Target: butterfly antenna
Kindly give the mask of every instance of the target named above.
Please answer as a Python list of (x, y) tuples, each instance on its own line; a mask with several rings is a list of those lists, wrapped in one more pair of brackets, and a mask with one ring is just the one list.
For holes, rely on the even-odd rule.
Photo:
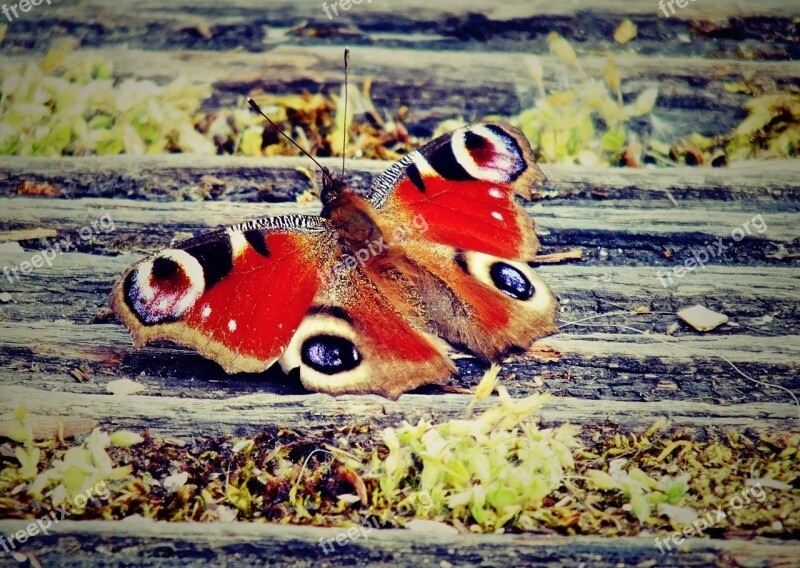
[(344, 71), (345, 75), (344, 88), (344, 111), (343, 132), (342, 155), (342, 171), (341, 176), (342, 182), (344, 181), (345, 167), (345, 151), (347, 139), (347, 119), (348, 97), (348, 82), (349, 60), (350, 52), (349, 48), (345, 48), (344, 55)]
[(323, 175), (329, 182), (333, 182), (330, 172), (323, 166), (308, 152), (283, 131), (266, 115), (252, 98), (248, 97), (248, 102), (250, 106), (264, 118), (268, 121), (268, 122), (275, 130), (279, 134), (288, 140), (292, 144), (300, 150), (300, 152), (313, 161), (321, 170)]

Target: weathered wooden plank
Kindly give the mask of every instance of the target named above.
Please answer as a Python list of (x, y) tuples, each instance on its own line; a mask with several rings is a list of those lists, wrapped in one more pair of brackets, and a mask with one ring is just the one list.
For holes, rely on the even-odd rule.
[[(335, 538), (346, 529), (251, 523), (157, 523), (142, 518), (114, 522), (66, 520), (52, 526), (49, 535), (37, 535), (20, 549), (32, 553), (43, 566), (171, 566), (190, 567), (263, 565), (266, 559), (280, 559), (280, 565), (305, 568), (350, 565), (427, 567), (460, 566), (490, 567), (508, 565), (560, 567), (589, 566), (604, 568), (627, 566), (699, 567), (736, 565), (759, 568), (796, 566), (800, 547), (797, 543), (768, 539), (751, 541), (690, 539), (677, 550), (663, 554), (657, 548), (654, 538), (645, 536), (609, 539), (550, 535), (446, 535), (398, 529), (372, 530), (326, 552), (320, 545), (321, 539)], [(0, 521), (0, 531), (9, 535), (24, 529), (31, 521)], [(0, 556), (0, 566), (18, 566), (9, 558)]]
[[(537, 90), (527, 70), (526, 59), (532, 51), (492, 53), (370, 47), (354, 48), (350, 79), (357, 84), (371, 78), (371, 95), (378, 107), (392, 114), (401, 104), (411, 107), (409, 127), (416, 133), (428, 136), (439, 121), (460, 116), (471, 119), (489, 115), (513, 115), (535, 104)], [(215, 83), (215, 95), (207, 108), (230, 107), (255, 88), (274, 93), (330, 91), (337, 92), (343, 78), (341, 66), (342, 48), (331, 46), (277, 46), (267, 54), (208, 51), (167, 51), (131, 50), (118, 47), (82, 50), (74, 55), (101, 56), (112, 61), (117, 72), (124, 75), (165, 81), (181, 74), (197, 81)], [(660, 89), (655, 114), (680, 137), (696, 131), (706, 134), (722, 134), (731, 130), (743, 117), (742, 104), (751, 97), (741, 93), (729, 93), (724, 88), (724, 83), (740, 81), (742, 77), (784, 85), (796, 82), (800, 76), (800, 64), (792, 61), (764, 61), (710, 60), (675, 56), (665, 58), (662, 50), (656, 56), (625, 55), (617, 58), (624, 96), (629, 100), (651, 86)], [(544, 82), (548, 90), (563, 89), (567, 77), (576, 85), (582, 82), (578, 74), (566, 71), (562, 61), (543, 54)], [(602, 77), (607, 58), (590, 55), (582, 58), (582, 65), (589, 76)], [(8, 59), (28, 61), (37, 57), (29, 54)], [(425, 64), (435, 60), (434, 68)]]
[[(744, 379), (731, 364), (751, 374), (752, 378), (796, 391), (800, 390), (800, 335), (787, 335), (772, 337), (734, 336), (697, 336), (671, 337), (659, 335), (616, 334), (569, 328), (560, 334), (540, 341), (530, 355), (507, 358), (503, 381), (514, 397), (540, 390), (568, 396), (622, 400), (705, 400), (729, 404), (750, 401), (792, 401), (787, 392)], [(208, 398), (218, 398), (249, 392), (296, 394), (305, 392), (295, 375), (285, 375), (276, 367), (263, 374), (229, 375), (193, 351), (162, 343), (136, 351), (126, 331), (118, 325), (75, 325), (56, 321), (31, 323), (6, 322), (0, 332), (0, 388), (16, 385), (77, 393), (104, 393), (108, 380), (130, 378), (143, 384), (154, 394)], [(455, 386), (474, 387), (486, 367), (463, 355), (456, 358), (461, 375), (452, 379)], [(88, 379), (82, 383), (71, 372), (79, 368)], [(423, 392), (442, 392), (430, 387)]]
[[(437, 420), (463, 416), (473, 397), (462, 395), (435, 396), (407, 394), (394, 401), (373, 395), (348, 395), (337, 397), (321, 394), (250, 394), (221, 399), (201, 399), (167, 396), (158, 397), (139, 395), (120, 396), (70, 393), (3, 385), (0, 413), (9, 415), (21, 404), (34, 414), (93, 418), (112, 428), (148, 429), (156, 435), (192, 439), (198, 432), (241, 436), (252, 435), (269, 426), (317, 429), (349, 424), (416, 422), (421, 418)], [(800, 426), (800, 408), (792, 403), (750, 403), (725, 406), (689, 401), (676, 404), (672, 401), (640, 402), (605, 400), (600, 404), (596, 401), (571, 398), (553, 397), (537, 414), (545, 425), (568, 423), (581, 425), (614, 424), (624, 429), (638, 431), (645, 430), (662, 417), (670, 427), (698, 427), (776, 429), (795, 432)], [(478, 411), (495, 403), (495, 399), (486, 399), (475, 406)]]
[[(303, 191), (311, 188), (311, 182), (298, 168), (311, 169), (309, 160), (301, 157), (258, 158), (174, 154), (159, 156), (135, 156), (127, 155), (104, 157), (35, 158), (0, 156), (0, 196), (16, 196), (18, 186), (26, 181), (48, 182), (61, 189), (63, 197), (123, 197), (135, 199), (174, 201), (177, 195), (193, 196), (192, 187), (196, 187), (203, 175), (212, 175), (226, 182), (226, 190), (219, 199), (251, 202), (292, 200)], [(662, 203), (670, 202), (666, 191), (686, 207), (699, 200), (750, 201), (763, 207), (779, 204), (783, 210), (800, 211), (800, 160), (776, 160), (738, 163), (726, 168), (696, 168), (688, 167), (635, 169), (627, 168), (598, 169), (545, 164), (541, 166), (548, 179), (546, 188), (558, 193), (551, 197), (552, 201), (598, 200), (597, 190), (604, 191), (604, 200), (648, 199)], [(389, 166), (391, 162), (353, 159), (347, 161), (347, 180), (355, 189), (368, 188), (371, 180)], [(342, 166), (339, 159), (321, 157), (320, 162), (334, 171)]]
[[(492, 7), (476, 0), (466, 3), (452, 1), (432, 4), (417, 0), (399, 9), (379, 2), (364, 2), (347, 10), (325, 12), (323, 5), (312, 0), (272, 3), (268, 6), (248, 4), (223, 5), (193, 2), (165, 6), (160, 4), (134, 11), (108, 1), (56, 5), (24, 15), (10, 28), (6, 43), (16, 48), (44, 49), (54, 35), (48, 28), (54, 23), (94, 47), (120, 42), (149, 49), (168, 49), (176, 47), (260, 51), (267, 45), (284, 42), (301, 43), (343, 42), (380, 44), (389, 46), (454, 48), (468, 46), (473, 48), (542, 51), (546, 45), (546, 33), (555, 30), (586, 45), (587, 49), (602, 51), (610, 44), (613, 31), (623, 17), (629, 17), (640, 27), (636, 48), (652, 52), (698, 53), (709, 56), (724, 54), (744, 58), (742, 47), (770, 58), (787, 58), (796, 53), (791, 19), (797, 14), (789, 6), (773, 2), (756, 6), (737, 1), (708, 0), (700, 5), (690, 2), (667, 17), (656, 2), (651, 5), (620, 2), (572, 3), (557, 7), (544, 2), (514, 2)], [(301, 27), (310, 22), (309, 31)], [(299, 25), (301, 30), (287, 28)]]
[[(728, 315), (736, 325), (723, 328), (726, 334), (766, 333), (793, 334), (800, 333), (800, 269), (785, 267), (709, 266), (688, 275), (665, 288), (657, 275), (664, 274), (662, 267), (642, 266), (628, 267), (579, 264), (570, 265), (542, 265), (537, 269), (561, 299), (561, 322), (572, 322), (610, 312), (618, 312), (611, 320), (596, 319), (592, 323), (599, 324), (610, 322), (662, 332), (675, 322), (675, 311), (692, 304), (700, 303)], [(126, 268), (142, 256), (125, 254), (113, 257), (81, 253), (65, 253), (54, 257), (51, 266), (44, 265), (27, 276), (17, 270), (18, 279), (9, 270), (32, 258), (35, 252), (0, 252), (0, 270), (9, 267), (8, 275), (0, 274), (0, 291), (13, 295), (9, 302), (0, 305), (0, 317), (7, 321), (28, 321), (66, 319), (87, 324), (106, 307), (112, 284)], [(648, 306), (653, 313), (648, 315), (618, 313), (638, 306)], [(40, 250), (45, 248), (40, 240), (33, 245)], [(681, 328), (674, 332), (680, 335), (686, 332)]]
[[(609, 202), (572, 206), (550, 202), (525, 205), (536, 219), (538, 231), (546, 247), (580, 248), (584, 253), (584, 262), (596, 265), (645, 265), (673, 267), (691, 257), (692, 250), (710, 247), (709, 264), (746, 264), (775, 262), (776, 254), (797, 246), (800, 212), (783, 212), (781, 207), (773, 207), (774, 212), (747, 205), (693, 208), (690, 202), (677, 209), (671, 204), (655, 205), (648, 201), (629, 201), (624, 208)], [(229, 225), (259, 217), (286, 214), (318, 215), (319, 203), (282, 203), (258, 206), (229, 201), (191, 202), (153, 202), (144, 208), (140, 201), (115, 199), (88, 199), (71, 200), (24, 198), (0, 198), (0, 230), (10, 230), (43, 228), (57, 230), (59, 239), (68, 238), (72, 240), (71, 250), (111, 253), (136, 247), (151, 250), (162, 248), (176, 237), (200, 233), (221, 225)], [(80, 231), (106, 216), (113, 220), (113, 231), (94, 230), (90, 239), (80, 239)], [(746, 223), (750, 234), (736, 243), (731, 233)], [(779, 264), (796, 265), (800, 259), (785, 253)], [(714, 243), (722, 238), (723, 253)]]
[[(339, 85), (343, 81), (342, 62), (342, 47), (326, 45), (301, 46), (279, 45), (269, 50), (268, 54), (236, 51), (184, 50), (155, 51), (112, 45), (101, 49), (85, 48), (76, 51), (70, 57), (103, 57), (113, 62), (116, 73), (142, 78), (169, 79), (182, 75), (193, 81), (216, 83), (220, 87), (258, 83), (277, 87), (300, 80), (307, 80), (322, 85)], [(422, 49), (402, 49), (360, 45), (352, 50), (350, 76), (356, 83), (368, 77), (377, 82), (420, 83), (423, 76), (427, 83), (459, 84), (466, 86), (481, 84), (507, 84), (522, 89), (534, 89), (533, 79), (526, 72), (526, 59), (533, 53), (522, 50), (489, 53)], [(658, 55), (654, 56), (627, 53), (614, 58), (625, 88), (627, 82), (636, 82), (636, 92), (644, 85), (666, 84), (675, 88), (688, 88), (690, 82), (695, 83), (695, 96), (703, 96), (696, 84), (709, 82), (721, 87), (722, 82), (744, 77), (790, 83), (800, 77), (800, 64), (794, 61), (766, 60), (747, 60)], [(564, 74), (563, 62), (545, 51), (536, 54), (542, 65), (546, 85), (564, 87), (557, 82)], [(579, 60), (589, 76), (602, 77), (607, 58), (590, 53)], [(27, 62), (36, 60), (41, 55), (21, 53), (7, 57), (8, 62)], [(724, 93), (708, 93), (704, 96), (724, 96)], [(435, 60), (435, 69), (427, 64)]]

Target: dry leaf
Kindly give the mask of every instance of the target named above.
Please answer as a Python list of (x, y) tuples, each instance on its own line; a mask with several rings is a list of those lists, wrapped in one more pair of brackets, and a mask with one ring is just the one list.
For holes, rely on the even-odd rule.
[(614, 32), (614, 40), (619, 44), (623, 45), (637, 36), (638, 32), (637, 26), (629, 19), (622, 20), (622, 22)]
[(18, 195), (23, 196), (33, 196), (56, 197), (60, 196), (61, 192), (58, 188), (50, 184), (30, 181), (26, 181), (18, 186)]
[(179, 490), (187, 483), (189, 475), (188, 472), (183, 471), (166, 477), (162, 482), (164, 489), (171, 493), (175, 493)]
[(356, 473), (343, 466), (339, 468), (339, 476), (347, 483), (352, 486), (361, 502), (363, 506), (367, 506), (369, 502), (366, 486), (362, 478)]
[(526, 351), (526, 355), (540, 361), (555, 362), (560, 360), (561, 353), (552, 347), (535, 343), (535, 344)]

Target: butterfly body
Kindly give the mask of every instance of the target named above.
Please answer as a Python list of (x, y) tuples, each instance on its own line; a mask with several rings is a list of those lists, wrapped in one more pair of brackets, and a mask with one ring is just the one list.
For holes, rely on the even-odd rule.
[(300, 368), (300, 379), (307, 388), (330, 393), (376, 393), (393, 398), (421, 384), (444, 384), (456, 369), (446, 352), (447, 344), (492, 362), (500, 359), (512, 350), (526, 348), (533, 340), (556, 331), (557, 300), (529, 265), (540, 247), (530, 218), (514, 199), (514, 194), (530, 198), (530, 187), (544, 179), (533, 161), (529, 145), (520, 132), (502, 123), (467, 126), (437, 139), (394, 164), (376, 180), (365, 198), (325, 171), (320, 216), (288, 216), (259, 219), (196, 237), (133, 265), (119, 280), (112, 295), (112, 306), (140, 346), (157, 339), (166, 339), (192, 347), (230, 372), (261, 372), (278, 361), (285, 371)]

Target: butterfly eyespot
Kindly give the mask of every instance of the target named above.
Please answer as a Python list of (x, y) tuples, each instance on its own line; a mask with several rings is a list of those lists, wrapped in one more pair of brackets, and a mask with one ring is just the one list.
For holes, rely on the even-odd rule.
[(169, 258), (159, 257), (153, 261), (153, 265), (151, 273), (153, 279), (160, 281), (166, 281), (172, 279), (178, 275), (179, 267), (178, 263)]
[(349, 371), (357, 367), (363, 359), (355, 346), (350, 340), (334, 335), (318, 335), (307, 339), (301, 347), (301, 358), (303, 363), (315, 371), (328, 375)]
[(501, 262), (497, 262), (490, 267), (490, 276), (494, 284), (499, 290), (516, 299), (525, 301), (533, 297), (535, 290), (529, 279), (518, 269), (510, 265)]
[(204, 290), (205, 284), (202, 267), (196, 258), (185, 251), (179, 250), (169, 250), (152, 260), (140, 264), (138, 268), (130, 272), (124, 281), (124, 293), (126, 302), (142, 323), (148, 325), (175, 320), (194, 304)]

